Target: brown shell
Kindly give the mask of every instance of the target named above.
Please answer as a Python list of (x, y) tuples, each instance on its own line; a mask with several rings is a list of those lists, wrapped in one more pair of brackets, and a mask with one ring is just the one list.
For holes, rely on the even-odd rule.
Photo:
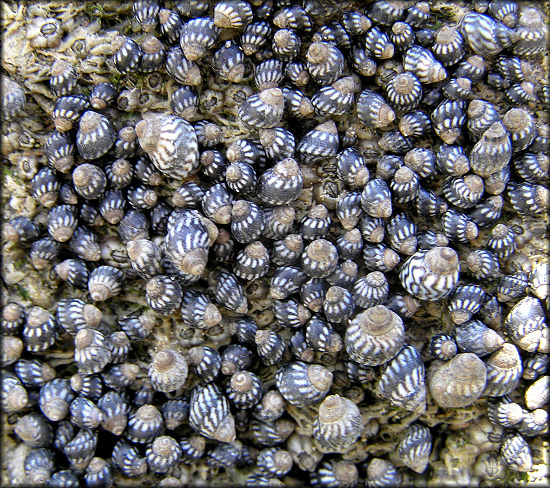
[(485, 365), (478, 356), (472, 353), (462, 353), (457, 355), (448, 362), (434, 361), (430, 366), (427, 372), (427, 383), (430, 394), (437, 405), (446, 408), (457, 408), (466, 406), (471, 404), (480, 397), (486, 387), (487, 374)]

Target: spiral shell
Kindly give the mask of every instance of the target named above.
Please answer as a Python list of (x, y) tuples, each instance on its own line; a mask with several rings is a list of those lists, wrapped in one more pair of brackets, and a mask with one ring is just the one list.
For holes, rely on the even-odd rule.
[(504, 437), (500, 451), (504, 463), (510, 468), (516, 471), (526, 472), (531, 470), (533, 461), (531, 455), (531, 451), (527, 443), (519, 433), (509, 432)]
[(403, 265), (399, 274), (402, 285), (410, 294), (421, 300), (437, 300), (450, 294), (455, 286), (458, 282), (460, 267), (458, 261), (458, 256), (455, 251), (447, 247), (436, 247), (427, 251), (418, 251), (409, 258)]
[(430, 430), (422, 424), (414, 423), (407, 430), (403, 438), (397, 446), (397, 453), (402, 462), (408, 467), (417, 473), (421, 473), (425, 471), (427, 467), (429, 458), (432, 448), (432, 438)]
[(461, 353), (452, 358), (449, 362), (444, 363), (437, 361), (432, 363), (427, 372), (427, 383), (430, 394), (437, 405), (446, 408), (457, 408), (466, 406), (471, 404), (481, 396), (486, 385), (487, 375), (485, 364), (474, 354), (470, 353)]
[(319, 407), (319, 412), (313, 423), (313, 436), (322, 452), (340, 452), (344, 451), (352, 445), (357, 439), (361, 433), (362, 427), (362, 418), (358, 407), (349, 399), (335, 395), (330, 395), (323, 400)]
[(386, 486), (400, 485), (402, 481), (402, 475), (391, 462), (380, 458), (372, 458), (367, 466), (367, 486), (370, 488), (376, 488)]
[(332, 373), (322, 366), (315, 364), (308, 364), (301, 362), (296, 362), (286, 365), (277, 372), (276, 379), (277, 389), (289, 403), (302, 407), (318, 403), (326, 397), (331, 386), (333, 377)]
[(487, 382), (483, 395), (495, 397), (506, 395), (515, 389), (521, 378), (522, 370), (523, 370), (520, 356), (516, 347), (512, 344), (508, 343), (504, 343), (500, 349), (492, 353), (485, 361), (487, 372)]
[(400, 407), (413, 412), (422, 413), (426, 410), (426, 390), (424, 366), (421, 358), (416, 348), (410, 345), (405, 345), (393, 359), (389, 362), (380, 379), (379, 384), (379, 388), (381, 396), (389, 401), (392, 405)]
[(530, 385), (525, 392), (525, 405), (529, 410), (533, 410), (545, 407), (550, 399), (550, 378), (548, 375), (542, 376)]
[(181, 389), (187, 377), (188, 370), (187, 363), (181, 354), (172, 350), (162, 350), (155, 355), (148, 372), (153, 388), (158, 391), (169, 392)]
[(540, 301), (534, 297), (526, 297), (521, 300), (511, 309), (504, 322), (503, 329), (513, 342), (520, 348), (529, 352), (549, 352), (549, 345), (548, 328), (542, 307)]
[(504, 344), (504, 340), (494, 331), (478, 320), (471, 320), (460, 325), (455, 328), (455, 335), (456, 341), (460, 349), (467, 352), (476, 354), (479, 358), (485, 356), (497, 350)]
[(169, 115), (156, 115), (140, 121), (136, 126), (136, 132), (141, 146), (151, 159), (153, 163), (162, 173), (171, 178), (183, 179), (199, 171), (199, 159), (197, 138), (193, 128), (189, 123), (180, 117)]
[(219, 390), (215, 384), (209, 384), (204, 386), (198, 385), (192, 390), (190, 404), (189, 422), (193, 429), (201, 433), (205, 437), (223, 442), (232, 442), (235, 438), (235, 420), (229, 409), (229, 403), (227, 399)]

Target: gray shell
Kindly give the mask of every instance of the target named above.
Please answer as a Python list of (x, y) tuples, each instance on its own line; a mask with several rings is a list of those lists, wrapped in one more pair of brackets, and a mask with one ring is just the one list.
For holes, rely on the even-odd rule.
[(345, 339), (346, 350), (351, 359), (363, 365), (372, 366), (382, 364), (395, 357), (403, 345), (404, 337), (403, 321), (399, 316), (382, 305), (377, 305), (358, 314), (349, 324), (346, 330)]
[(193, 128), (188, 122), (178, 116), (168, 115), (158, 115), (143, 120), (136, 125), (136, 131), (141, 146), (151, 159), (153, 163), (162, 173), (171, 178), (183, 179), (199, 171), (199, 157), (197, 137)]
[(425, 371), (421, 356), (414, 346), (406, 345), (401, 350), (396, 357), (391, 360), (382, 374), (379, 383), (379, 388), (381, 396), (389, 401), (392, 405), (400, 407), (413, 412), (422, 413), (426, 410), (426, 397), (427, 393), (425, 379)]
[(526, 297), (521, 300), (511, 309), (504, 322), (503, 329), (513, 342), (522, 349), (529, 352), (537, 352), (546, 353), (550, 352), (549, 339), (549, 332), (544, 312), (540, 302), (536, 297)]
[(192, 428), (206, 437), (223, 442), (232, 442), (235, 438), (235, 420), (229, 409), (229, 403), (227, 399), (215, 384), (209, 384), (203, 386), (199, 385), (194, 388), (191, 394), (189, 421)]
[(409, 468), (418, 473), (422, 473), (426, 470), (428, 463), (428, 459), (432, 449), (432, 437), (429, 429), (420, 423), (413, 423), (407, 430), (403, 438), (397, 446), (397, 453), (401, 461)]

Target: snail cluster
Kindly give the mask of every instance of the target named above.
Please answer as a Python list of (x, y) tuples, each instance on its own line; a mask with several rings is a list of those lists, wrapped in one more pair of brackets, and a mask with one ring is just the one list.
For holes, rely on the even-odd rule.
[[(547, 110), (550, 98), (546, 77), (547, 16), (541, 4), (509, 0), (446, 2), (387, 0), (360, 2), (261, 0), (140, 0), (119, 5), (84, 5), (72, 13), (56, 4), (5, 6), (9, 56), (2, 73), (3, 156), (7, 169), (2, 236), (5, 266), (2, 309), (1, 404), (7, 442), (7, 478), (13, 484), (55, 487), (134, 485), (161, 487), (216, 483), (244, 486), (391, 486), (421, 482), (475, 484), (539, 479), (548, 428), (549, 272), (545, 248), (550, 169)], [(38, 77), (32, 63), (16, 63), (29, 55), (45, 68)], [(27, 129), (35, 142), (24, 143)]]

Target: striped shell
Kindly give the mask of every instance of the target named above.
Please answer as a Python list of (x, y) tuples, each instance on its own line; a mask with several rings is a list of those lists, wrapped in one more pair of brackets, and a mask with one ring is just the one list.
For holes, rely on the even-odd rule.
[(153, 163), (162, 173), (171, 178), (183, 179), (199, 171), (199, 159), (197, 138), (193, 128), (188, 122), (179, 117), (171, 115), (157, 115), (140, 121), (136, 126), (136, 131), (141, 146), (151, 159)]
[(235, 420), (229, 409), (229, 403), (226, 397), (223, 395), (215, 384), (209, 384), (204, 386), (198, 385), (191, 392), (189, 421), (192, 428), (206, 437), (212, 439), (222, 442), (232, 442), (235, 438)]
[(426, 397), (427, 393), (425, 381), (425, 373), (423, 361), (420, 355), (416, 348), (410, 345), (405, 345), (393, 359), (389, 362), (380, 379), (379, 384), (379, 389), (381, 396), (389, 401), (392, 405), (400, 407), (413, 412), (422, 413), (426, 410)]
[(349, 399), (336, 395), (330, 395), (323, 400), (319, 407), (318, 414), (313, 423), (313, 436), (322, 452), (342, 452), (349, 448), (357, 439), (361, 433), (363, 422), (361, 414), (358, 407)]
[(333, 376), (331, 372), (322, 366), (315, 364), (308, 364), (301, 362), (293, 362), (285, 366), (278, 371), (276, 375), (276, 380), (277, 388), (286, 400), (290, 403), (297, 406), (303, 407), (318, 403), (324, 399), (328, 393), (331, 385)]
[(420, 423), (413, 423), (407, 430), (403, 438), (397, 446), (397, 453), (401, 461), (409, 468), (418, 473), (422, 473), (427, 469), (428, 461), (432, 448), (432, 436), (429, 429)]
[(518, 350), (513, 344), (508, 343), (504, 343), (500, 349), (494, 352), (485, 359), (485, 363), (487, 371), (487, 382), (483, 395), (494, 397), (506, 395), (514, 390), (520, 381), (523, 368)]
[(525, 297), (512, 307), (503, 324), (503, 330), (517, 346), (526, 351), (531, 352), (538, 352), (549, 353), (549, 339), (548, 328), (544, 312), (540, 302), (536, 297)]
[(402, 347), (404, 339), (404, 329), (402, 320), (399, 316), (382, 305), (376, 305), (357, 315), (349, 324), (346, 330), (345, 339), (346, 350), (351, 359), (361, 364), (374, 366), (385, 363), (394, 357)]
[(409, 258), (402, 266), (399, 276), (403, 287), (412, 295), (419, 299), (433, 301), (444, 297), (450, 294), (458, 282), (460, 269), (457, 252), (447, 247), (436, 247), (427, 251), (418, 251)]

